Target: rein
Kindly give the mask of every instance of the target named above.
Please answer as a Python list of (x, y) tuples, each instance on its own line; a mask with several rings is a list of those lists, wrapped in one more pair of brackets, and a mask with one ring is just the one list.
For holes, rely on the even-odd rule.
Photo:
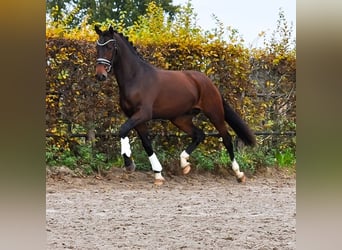
[[(103, 64), (108, 67), (106, 70), (108, 72), (112, 71), (111, 70), (112, 64), (114, 60), (114, 56), (113, 55), (111, 60), (110, 60), (103, 58), (99, 58), (96, 60), (96, 64)], [(102, 46), (104, 46), (111, 42), (114, 42), (115, 52), (116, 53), (118, 48), (117, 43), (118, 42), (114, 39), (108, 39), (110, 40), (105, 41), (107, 42), (101, 43), (97, 40), (97, 45)]]

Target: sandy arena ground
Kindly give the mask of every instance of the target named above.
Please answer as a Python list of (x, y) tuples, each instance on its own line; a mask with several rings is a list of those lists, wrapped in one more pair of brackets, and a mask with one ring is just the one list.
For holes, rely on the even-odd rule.
[(211, 174), (200, 174), (191, 172), (188, 176), (166, 175), (167, 182), (162, 186), (158, 187), (153, 185), (153, 174), (149, 172), (135, 172), (129, 175), (122, 169), (114, 167), (111, 172), (101, 177), (77, 177), (67, 170), (48, 171), (46, 185), (46, 215), (47, 249), (107, 249), (227, 249), (231, 250), (238, 249), (277, 249), (281, 250), (295, 249), (296, 241), (296, 183), (295, 174), (286, 174), (270, 169), (261, 174), (249, 178), (245, 184), (237, 183), (234, 177), (230, 175), (224, 177)]

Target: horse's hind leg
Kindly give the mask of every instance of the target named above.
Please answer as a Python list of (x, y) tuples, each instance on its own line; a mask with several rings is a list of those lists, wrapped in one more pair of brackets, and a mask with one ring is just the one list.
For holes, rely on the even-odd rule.
[(153, 170), (155, 174), (155, 184), (158, 185), (162, 185), (165, 180), (161, 174), (162, 168), (162, 167), (156, 155), (153, 150), (150, 138), (149, 139), (148, 129), (145, 123), (144, 123), (134, 127), (137, 132), (142, 142), (142, 144), (148, 156)]
[(232, 138), (226, 129), (226, 131), (219, 134), (222, 136), (223, 142), (229, 154), (230, 158), (232, 162), (232, 168), (235, 173), (236, 177), (238, 182), (245, 182), (246, 180), (246, 178), (243, 172), (240, 171), (239, 166), (235, 158), (233, 150)]
[(200, 129), (195, 126), (192, 121), (193, 116), (191, 115), (183, 115), (185, 116), (178, 117), (170, 121), (177, 127), (185, 132), (189, 135), (190, 135), (192, 139), (192, 143), (181, 153), (180, 158), (180, 163), (181, 167), (183, 170), (183, 174), (185, 174), (189, 173), (191, 169), (190, 164), (187, 160), (188, 160), (190, 155), (200, 143), (204, 140), (205, 136), (204, 132)]
[(216, 112), (205, 113), (206, 115), (210, 120), (218, 131), (223, 140), (223, 143), (228, 152), (230, 158), (232, 162), (232, 168), (235, 173), (238, 182), (245, 182), (246, 178), (243, 172), (240, 171), (239, 166), (235, 158), (233, 149), (232, 138), (227, 129), (225, 124), (223, 111), (221, 112), (220, 110), (216, 110)]

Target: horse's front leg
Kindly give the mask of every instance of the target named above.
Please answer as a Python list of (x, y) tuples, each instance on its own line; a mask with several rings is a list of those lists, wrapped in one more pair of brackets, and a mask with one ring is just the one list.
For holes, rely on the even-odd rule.
[(135, 113), (132, 117), (127, 120), (121, 127), (119, 133), (121, 140), (121, 153), (123, 156), (126, 170), (131, 171), (135, 170), (135, 165), (131, 157), (131, 150), (129, 141), (128, 134), (131, 129), (135, 128), (139, 135), (142, 142), (144, 148), (148, 156), (153, 170), (155, 174), (155, 185), (161, 185), (165, 180), (161, 174), (162, 167), (156, 155), (153, 151), (151, 143), (148, 137), (148, 132), (147, 127), (144, 123), (152, 118), (141, 113)]
[(129, 119), (121, 126), (119, 134), (120, 138), (121, 146), (121, 154), (123, 157), (126, 170), (130, 172), (134, 171), (136, 167), (131, 157), (131, 149), (128, 136), (129, 131), (133, 128), (133, 124), (131, 120)]
[(142, 142), (142, 144), (148, 157), (151, 164), (152, 170), (153, 170), (155, 175), (155, 179), (154, 183), (157, 185), (161, 185), (163, 184), (165, 180), (161, 173), (162, 169), (162, 166), (153, 150), (150, 138), (149, 137), (148, 129), (146, 124), (142, 123), (135, 127), (135, 129), (137, 132)]

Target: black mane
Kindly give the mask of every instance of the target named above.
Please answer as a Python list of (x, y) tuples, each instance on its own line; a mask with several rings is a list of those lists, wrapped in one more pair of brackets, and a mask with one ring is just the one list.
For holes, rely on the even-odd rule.
[(146, 62), (146, 61), (143, 57), (138, 51), (137, 49), (129, 39), (129, 38), (116, 30), (114, 30), (115, 33), (119, 35), (122, 40), (127, 44), (131, 51), (135, 53), (140, 59)]

